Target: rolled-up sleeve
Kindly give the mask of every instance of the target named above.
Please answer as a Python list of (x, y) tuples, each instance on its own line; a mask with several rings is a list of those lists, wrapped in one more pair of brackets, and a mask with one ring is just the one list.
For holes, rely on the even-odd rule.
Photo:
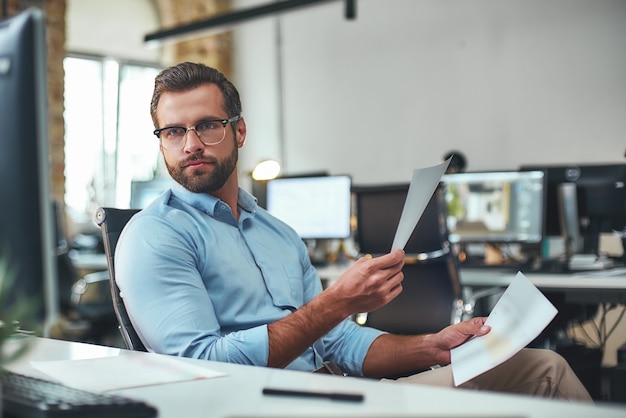
[(352, 376), (363, 376), (362, 366), (368, 351), (374, 340), (380, 336), (383, 332), (375, 329), (361, 326), (348, 318), (330, 331), (323, 339), (324, 344), (326, 351), (326, 358), (338, 364), (342, 370)]

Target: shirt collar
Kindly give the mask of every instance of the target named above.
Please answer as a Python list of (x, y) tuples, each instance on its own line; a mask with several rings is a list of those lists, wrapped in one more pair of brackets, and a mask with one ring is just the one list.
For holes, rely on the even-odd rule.
[[(219, 204), (223, 203), (221, 200), (211, 195), (203, 193), (195, 193), (188, 190), (178, 183), (174, 183), (171, 188), (173, 194), (182, 201), (211, 216), (215, 217), (216, 209)], [(256, 198), (242, 188), (239, 188), (238, 193), (238, 206), (243, 210), (251, 214), (255, 213), (258, 206)]]

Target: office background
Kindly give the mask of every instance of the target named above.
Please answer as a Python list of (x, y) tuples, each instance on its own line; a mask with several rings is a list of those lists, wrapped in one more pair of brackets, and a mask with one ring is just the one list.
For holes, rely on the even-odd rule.
[[(626, 139), (626, 0), (357, 0), (356, 19), (346, 20), (343, 1), (331, 1), (271, 17), (259, 19), (232, 27), (232, 78), (241, 92), (249, 139), (240, 155), (241, 184), (250, 189), (249, 171), (262, 159), (277, 159), (287, 174), (325, 171), (351, 175), (355, 184), (407, 182), (414, 167), (437, 164), (448, 150), (461, 150), (468, 158), (468, 170), (515, 169), (523, 164), (544, 164), (624, 162)], [(144, 35), (159, 30), (161, 17), (151, 0), (108, 0), (67, 0), (67, 50), (171, 65), (162, 48), (150, 49), (143, 44)], [(618, 330), (607, 346), (605, 364), (616, 364), (616, 348), (626, 341), (623, 330)], [(271, 3), (271, 0), (239, 0), (231, 2), (234, 10)], [(191, 0), (180, 7), (193, 7)]]
[[(262, 158), (278, 158), (287, 173), (325, 170), (350, 174), (356, 184), (407, 180), (413, 167), (437, 163), (449, 149), (461, 149), (469, 158), (469, 170), (507, 169), (530, 163), (578, 163), (623, 161), (626, 94), (624, 77), (626, 64), (626, 3), (622, 1), (448, 1), (358, 0), (356, 20), (345, 20), (342, 1), (333, 1), (276, 17), (250, 22), (234, 28), (232, 78), (241, 90), (249, 132), (248, 142), (242, 153), (240, 169), (243, 185), (251, 168)], [(146, 50), (141, 38), (161, 26), (153, 1), (121, 1), (67, 0), (67, 50), (170, 64), (162, 59), (161, 50)], [(264, 0), (232, 2), (235, 8), (268, 3)], [(614, 362), (614, 347), (609, 347), (609, 364)], [(624, 342), (623, 335), (616, 335), (616, 343)]]
[[(351, 175), (355, 184), (407, 182), (413, 168), (438, 163), (446, 152), (457, 148), (469, 158), (468, 170), (514, 169), (523, 164), (623, 162), (626, 140), (626, 0), (357, 0), (356, 19), (346, 20), (343, 1), (332, 1), (276, 16), (259, 19), (232, 27), (232, 78), (241, 92), (249, 139), (240, 155), (240, 177), (244, 187), (250, 187), (248, 172), (262, 159), (277, 159), (288, 174), (324, 171)], [(67, 0), (67, 50), (171, 65), (161, 48), (146, 48), (142, 36), (160, 29), (158, 10), (151, 0), (122, 1)], [(620, 331), (609, 342), (605, 364), (615, 364), (616, 348), (626, 340)], [(232, 9), (269, 4), (271, 0), (233, 0)], [(193, 7), (191, 0), (181, 7)]]
[[(394, 31), (385, 29), (389, 11), (403, 2), (358, 1), (356, 20), (345, 20), (342, 1), (332, 1), (278, 17), (266, 18), (238, 27), (221, 41), (213, 39), (205, 42), (207, 63), (213, 64), (212, 47), (228, 54), (223, 68), (241, 89), (250, 131), (249, 144), (242, 152), (241, 177), (245, 188), (249, 170), (263, 157), (279, 159), (287, 174), (322, 170), (351, 175), (355, 185), (379, 182), (405, 182), (414, 167), (437, 163), (449, 149), (459, 149), (470, 158), (469, 170), (513, 169), (522, 164), (585, 163), (623, 161), (623, 140), (616, 146), (620, 131), (623, 89), (620, 82), (623, 55), (616, 52), (621, 44), (623, 4), (604, 1), (598, 9), (587, 2), (541, 5), (531, 11), (517, 3), (449, 3), (413, 2), (395, 16)], [(89, 2), (40, 0), (47, 7), (60, 7), (52, 16), (62, 20), (62, 25), (52, 25), (56, 35), (65, 35), (66, 2), (68, 38), (47, 38), (56, 65), (60, 55), (86, 53), (98, 57), (128, 58), (162, 66), (173, 64), (166, 48), (147, 51), (141, 39), (148, 32), (167, 26), (167, 1), (121, 3), (115, 0), (103, 7)], [(152, 127), (138, 123), (146, 113), (151, 89), (130, 96), (140, 114), (117, 109), (133, 126), (117, 123), (114, 130), (102, 129), (102, 150), (93, 152), (104, 156), (111, 141), (117, 146), (148, 141), (158, 152), (158, 143), (151, 134)], [(74, 174), (64, 171), (65, 179), (57, 180), (59, 154), (66, 164), (68, 139), (69, 114), (78, 108), (67, 100), (70, 91), (66, 88), (63, 96), (50, 94), (55, 111), (65, 102), (65, 137), (51, 126), (53, 185), (65, 184)], [(83, 146), (96, 136), (97, 125), (87, 123), (78, 138)], [(195, 7), (206, 3), (202, 0), (189, 0), (169, 5), (188, 8), (187, 16), (196, 16)], [(85, 116), (98, 113), (107, 116), (97, 103), (77, 106)], [(607, 344), (605, 366), (615, 364), (616, 345)], [(64, 60), (65, 76), (50, 76), (53, 86), (70, 79)], [(115, 92), (102, 76), (94, 90)], [(138, 163), (114, 161), (114, 172)], [(623, 326), (612, 341), (620, 345), (625, 341)], [(95, 194), (90, 203), (101, 205), (111, 204)], [(119, 177), (105, 187), (119, 191)], [(77, 248), (88, 257), (92, 248), (77, 244)], [(263, 2), (232, 2), (238, 8)], [(55, 146), (59, 136), (66, 139), (63, 147)], [(87, 219), (93, 225), (93, 212), (86, 209)], [(231, 3), (205, 0), (207, 4)], [(139, 145), (141, 156), (148, 151)], [(607, 318), (611, 325), (619, 318)], [(411, 21), (400, 22), (410, 14)]]
[[(321, 170), (351, 174), (355, 184), (406, 181), (415, 167), (438, 163), (447, 150), (457, 149), (467, 154), (470, 170), (514, 169), (523, 164), (611, 162), (623, 162), (626, 149), (626, 3), (622, 0), (469, 0), (357, 0), (356, 19), (346, 20), (343, 1), (332, 1), (233, 27), (233, 80), (240, 90), (249, 132), (239, 168), (245, 186), (248, 172), (263, 158), (277, 159), (288, 174)], [(159, 61), (159, 50), (146, 50), (141, 36), (158, 29), (158, 16), (150, 0), (118, 1), (68, 0), (68, 50), (89, 51)], [(233, 9), (268, 4), (271, 0), (233, 0)]]

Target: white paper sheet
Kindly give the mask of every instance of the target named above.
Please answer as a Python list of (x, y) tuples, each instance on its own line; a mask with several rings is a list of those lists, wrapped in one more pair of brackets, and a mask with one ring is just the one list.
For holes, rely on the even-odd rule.
[(408, 241), (414, 229), (422, 215), (430, 199), (438, 185), (450, 162), (451, 158), (436, 166), (417, 169), (414, 170), (401, 216), (394, 239), (391, 250), (403, 249)]
[(491, 331), (486, 335), (474, 338), (462, 345), (451, 350), (451, 360), (455, 386), (457, 386), (500, 364), (511, 357), (535, 339), (557, 314), (557, 310), (533, 284), (519, 271), (488, 317), (486, 324), (491, 326)]
[(131, 354), (91, 359), (52, 361), (32, 361), (31, 365), (36, 369), (48, 375), (66, 385), (72, 387), (98, 393), (125, 388), (154, 385), (182, 381), (219, 377), (225, 374), (187, 363), (173, 357), (147, 353), (136, 355)]

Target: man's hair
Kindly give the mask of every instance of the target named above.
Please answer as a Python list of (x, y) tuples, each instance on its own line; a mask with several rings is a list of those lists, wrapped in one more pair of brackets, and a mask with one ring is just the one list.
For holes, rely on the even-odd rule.
[(150, 107), (150, 112), (155, 128), (159, 128), (156, 114), (158, 103), (163, 92), (182, 92), (190, 90), (205, 84), (214, 84), (219, 88), (223, 95), (224, 99), (224, 110), (229, 117), (236, 116), (241, 114), (241, 104), (239, 94), (234, 85), (218, 70), (199, 63), (184, 62), (174, 66), (170, 67), (162, 71), (156, 76), (153, 94)]

